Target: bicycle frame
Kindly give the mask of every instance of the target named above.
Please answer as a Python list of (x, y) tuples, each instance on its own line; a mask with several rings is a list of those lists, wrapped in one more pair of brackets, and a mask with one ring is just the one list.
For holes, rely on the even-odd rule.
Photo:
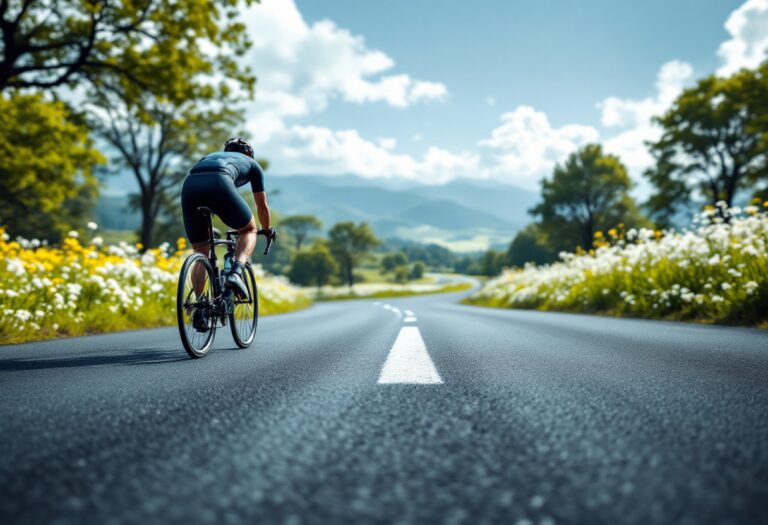
[[(216, 239), (214, 233), (212, 217), (213, 213), (212, 210), (206, 207), (200, 207), (196, 210), (205, 216), (208, 222), (208, 233), (210, 244), (208, 258), (214, 271), (213, 288), (214, 295), (212, 303), (214, 310), (214, 315), (220, 318), (224, 326), (227, 322), (227, 317), (231, 312), (236, 304), (250, 304), (254, 301), (254, 297), (249, 297), (244, 301), (233, 297), (231, 290), (232, 299), (224, 304), (220, 303), (228, 298), (224, 297), (223, 277), (217, 263), (216, 246), (227, 246), (227, 252), (225, 256), (231, 256), (234, 261), (236, 241), (233, 237), (238, 237), (239, 233), (236, 230), (226, 229), (226, 240)], [(272, 245), (273, 239), (268, 238), (264, 255), (268, 254)], [(266, 230), (259, 230), (256, 234), (266, 235)]]

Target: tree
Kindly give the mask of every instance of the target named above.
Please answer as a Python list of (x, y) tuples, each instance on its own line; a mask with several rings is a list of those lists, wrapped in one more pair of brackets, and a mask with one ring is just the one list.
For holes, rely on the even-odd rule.
[(123, 92), (105, 90), (94, 93), (95, 118), (90, 121), (95, 133), (113, 147), (117, 154), (117, 164), (129, 170), (138, 183), (139, 193), (131, 197), (131, 206), (141, 211), (142, 221), (139, 233), (139, 239), (145, 249), (154, 246), (156, 226), (164, 205), (174, 201), (190, 160), (198, 157), (206, 151), (221, 145), (231, 133), (231, 129), (236, 123), (236, 114), (233, 110), (204, 104), (205, 97), (195, 96), (183, 101), (163, 102), (147, 92), (140, 98), (146, 102), (141, 105), (131, 103)]
[(332, 252), (339, 264), (341, 273), (348, 286), (352, 287), (354, 282), (354, 268), (367, 256), (370, 249), (379, 244), (379, 241), (367, 223), (362, 222), (358, 224), (349, 221), (335, 224), (329, 233), (329, 243)]
[(421, 279), (424, 275), (426, 268), (425, 264), (421, 261), (417, 261), (417, 262), (413, 264), (409, 276), (410, 279), (415, 280)]
[(381, 262), (382, 272), (386, 274), (392, 272), (397, 268), (408, 264), (408, 259), (404, 252), (398, 252), (393, 254), (388, 254), (383, 257)]
[(241, 24), (220, 24), (222, 17), (230, 19), (236, 17), (240, 3), (236, 0), (139, 0), (128, 2), (111, 2), (92, 0), (1, 0), (0, 5), (0, 31), (2, 38), (0, 61), (0, 92), (10, 88), (32, 88), (49, 89), (64, 85), (73, 86), (83, 81), (91, 81), (106, 73), (119, 76), (143, 90), (157, 84), (147, 70), (159, 71), (190, 53), (196, 53), (201, 39), (207, 39), (217, 45), (221, 43), (237, 48), (242, 44), (244, 36)]
[(289, 279), (295, 283), (304, 286), (314, 285), (320, 287), (326, 285), (330, 280), (339, 270), (338, 266), (331, 253), (326, 243), (315, 243), (310, 249), (297, 252), (294, 256), (289, 274)]
[(708, 77), (699, 81), (696, 86), (684, 91), (665, 114), (654, 120), (662, 129), (661, 139), (649, 144), (650, 151), (656, 160), (656, 165), (644, 173), (656, 189), (647, 204), (654, 218), (664, 224), (669, 224), (675, 213), (697, 200), (703, 199), (713, 205), (722, 200), (731, 207), (735, 196), (740, 190), (768, 182), (768, 167), (766, 163), (768, 152), (767, 130), (768, 116), (768, 63), (764, 63), (758, 70), (743, 70), (728, 78)]
[[(213, 24), (196, 16), (183, 26), (185, 32), (197, 35), (197, 41), (190, 49), (178, 47), (183, 40), (176, 35), (162, 35), (150, 41), (131, 58), (130, 70), (150, 88), (138, 89), (133, 79), (110, 72), (90, 80), (89, 103), (92, 129), (114, 149), (119, 164), (133, 173), (140, 190), (131, 201), (133, 206), (141, 211), (142, 221), (139, 237), (145, 249), (155, 244), (156, 225), (163, 203), (171, 200), (169, 193), (178, 188), (190, 161), (211, 149), (219, 147), (232, 133), (238, 121), (237, 103), (239, 98), (251, 96), (254, 79), (246, 68), (239, 66), (235, 59), (250, 46), (243, 36), (244, 27), (230, 19), (235, 13), (229, 13), (223, 21)], [(228, 0), (197, 0), (216, 12), (219, 4), (227, 6)]]
[(505, 253), (496, 250), (490, 249), (485, 252), (482, 257), (480, 263), (480, 271), (481, 275), (490, 276), (495, 276), (500, 273), (505, 265)]
[(537, 224), (530, 224), (522, 230), (518, 232), (510, 244), (506, 254), (506, 263), (511, 266), (522, 267), (527, 263), (542, 264), (548, 263), (554, 261), (557, 255), (545, 245), (546, 241), (541, 233)]
[(311, 233), (322, 229), (322, 222), (316, 217), (312, 215), (294, 215), (283, 218), (280, 222), (280, 226), (289, 230), (292, 234), (295, 240), (297, 251), (301, 250), (301, 246)]
[(63, 103), (46, 100), (41, 94), (22, 94), (14, 92), (0, 95), (0, 113), (3, 117), (3, 124), (0, 128), (0, 224), (8, 227), (11, 234), (29, 237), (43, 237), (56, 240), (70, 229), (76, 229), (83, 226), (94, 200), (98, 183), (93, 174), (93, 168), (104, 161), (103, 157), (93, 148), (86, 128), (79, 117), (71, 112)]
[(626, 169), (616, 156), (603, 154), (601, 145), (592, 144), (572, 153), (563, 164), (556, 167), (552, 177), (542, 180), (542, 202), (530, 210), (532, 214), (540, 217), (539, 229), (546, 236), (549, 247), (556, 251), (575, 249), (578, 245), (587, 248), (592, 247), (595, 231), (613, 227), (620, 223), (630, 224), (638, 220), (636, 207), (629, 194), (631, 183)]
[(395, 268), (393, 274), (393, 278), (394, 282), (399, 284), (403, 284), (407, 282), (409, 278), (409, 274), (407, 266), (400, 266)]

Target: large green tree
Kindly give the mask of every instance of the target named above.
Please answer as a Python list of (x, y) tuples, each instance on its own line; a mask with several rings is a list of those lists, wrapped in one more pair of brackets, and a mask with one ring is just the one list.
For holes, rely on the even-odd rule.
[[(237, 132), (239, 102), (251, 98), (254, 79), (248, 69), (238, 64), (238, 58), (250, 45), (234, 12), (221, 17), (213, 15), (214, 22), (194, 17), (184, 25), (184, 36), (164, 33), (133, 55), (130, 69), (141, 82), (113, 73), (103, 74), (91, 82), (89, 101), (92, 129), (110, 146), (118, 165), (128, 170), (137, 181), (139, 191), (131, 203), (142, 212), (140, 242), (147, 248), (157, 243), (156, 234), (158, 218), (165, 203), (171, 202), (190, 163), (208, 150), (220, 148), (224, 140)], [(199, 7), (218, 13), (230, 3), (223, 0), (198, 0)], [(196, 35), (195, 44), (187, 47), (187, 35)]]
[[(117, 75), (144, 90), (156, 84), (158, 79), (146, 74), (149, 69), (158, 72), (185, 54), (197, 52), (201, 39), (238, 46), (243, 37), (242, 24), (220, 22), (236, 18), (241, 1), (234, 0), (0, 0), (0, 91), (10, 88), (34, 88), (49, 89), (64, 85), (73, 86), (83, 81), (92, 81), (107, 73)], [(248, 5), (252, 0), (243, 0)]]
[(579, 246), (586, 248), (592, 247), (595, 232), (613, 227), (620, 223), (632, 224), (638, 221), (638, 212), (629, 192), (632, 185), (626, 169), (616, 156), (604, 154), (600, 145), (590, 144), (571, 154), (564, 163), (556, 167), (552, 176), (542, 181), (542, 201), (530, 211), (540, 218), (539, 229), (546, 237), (551, 248), (555, 250), (571, 250)]
[(654, 120), (663, 130), (660, 139), (648, 145), (657, 163), (645, 173), (655, 190), (647, 203), (654, 218), (666, 225), (677, 212), (694, 202), (704, 201), (714, 205), (720, 200), (732, 205), (738, 192), (747, 189), (758, 189), (768, 184), (768, 101), (768, 62), (756, 70), (743, 70), (726, 79), (712, 76), (700, 80), (695, 86), (684, 91), (665, 114)]
[(237, 124), (236, 113), (229, 109), (214, 106), (202, 107), (203, 101), (193, 96), (187, 101), (162, 102), (148, 92), (143, 98), (147, 100), (144, 106), (127, 103), (127, 99), (105, 93), (98, 93), (93, 100), (101, 113), (90, 122), (96, 134), (108, 143), (115, 153), (116, 165), (128, 170), (137, 182), (140, 191), (131, 198), (131, 207), (140, 210), (142, 219), (139, 235), (140, 241), (146, 249), (162, 240), (156, 238), (158, 220), (164, 211), (171, 209), (174, 201), (177, 197), (181, 181), (190, 164), (206, 151), (215, 148), (220, 148)]
[(378, 239), (367, 223), (362, 222), (358, 224), (349, 221), (335, 224), (329, 233), (329, 245), (333, 255), (339, 264), (341, 273), (348, 286), (353, 286), (354, 280), (354, 268), (365, 259), (371, 248), (379, 244)]
[(280, 226), (290, 231), (295, 241), (295, 248), (297, 251), (301, 250), (302, 245), (312, 233), (322, 229), (322, 223), (315, 215), (294, 215), (287, 216), (280, 220)]
[(15, 92), (0, 93), (0, 113), (4, 121), (0, 129), (0, 225), (8, 227), (11, 234), (56, 240), (69, 230), (81, 227), (96, 194), (97, 182), (93, 174), (93, 168), (105, 159), (93, 148), (88, 136), (88, 131), (78, 115), (72, 113), (63, 103), (47, 100), (40, 94), (22, 94)]

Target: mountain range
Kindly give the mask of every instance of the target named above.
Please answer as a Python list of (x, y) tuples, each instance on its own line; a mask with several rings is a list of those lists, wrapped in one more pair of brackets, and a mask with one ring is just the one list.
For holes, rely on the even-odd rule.
[[(474, 251), (507, 244), (518, 230), (532, 220), (527, 212), (538, 200), (538, 194), (521, 188), (497, 182), (457, 179), (441, 185), (427, 185), (396, 179), (367, 179), (350, 175), (337, 176), (293, 175), (268, 177), (266, 181), (271, 207), (281, 215), (312, 214), (320, 218), (326, 228), (340, 221), (367, 221), (379, 236), (385, 238), (397, 238), (420, 242), (441, 244), (456, 251)], [(97, 208), (97, 218), (105, 228), (123, 229), (136, 227), (139, 218), (134, 214), (124, 212), (127, 198), (109, 194), (102, 198)]]

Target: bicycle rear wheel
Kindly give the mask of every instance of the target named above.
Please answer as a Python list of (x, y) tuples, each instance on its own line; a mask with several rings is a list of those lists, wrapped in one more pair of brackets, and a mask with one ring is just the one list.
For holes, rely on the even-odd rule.
[(183, 346), (188, 355), (193, 358), (204, 357), (210, 349), (214, 340), (216, 325), (216, 318), (213, 314), (214, 274), (213, 269), (208, 258), (199, 253), (191, 254), (185, 261), (180, 272), (177, 294), (177, 315), (179, 330)]
[(251, 344), (255, 337), (258, 320), (258, 299), (257, 288), (253, 270), (249, 262), (244, 267), (242, 276), (248, 290), (248, 298), (242, 300), (235, 298), (233, 311), (230, 315), (230, 325), (234, 341), (241, 348), (246, 348)]

